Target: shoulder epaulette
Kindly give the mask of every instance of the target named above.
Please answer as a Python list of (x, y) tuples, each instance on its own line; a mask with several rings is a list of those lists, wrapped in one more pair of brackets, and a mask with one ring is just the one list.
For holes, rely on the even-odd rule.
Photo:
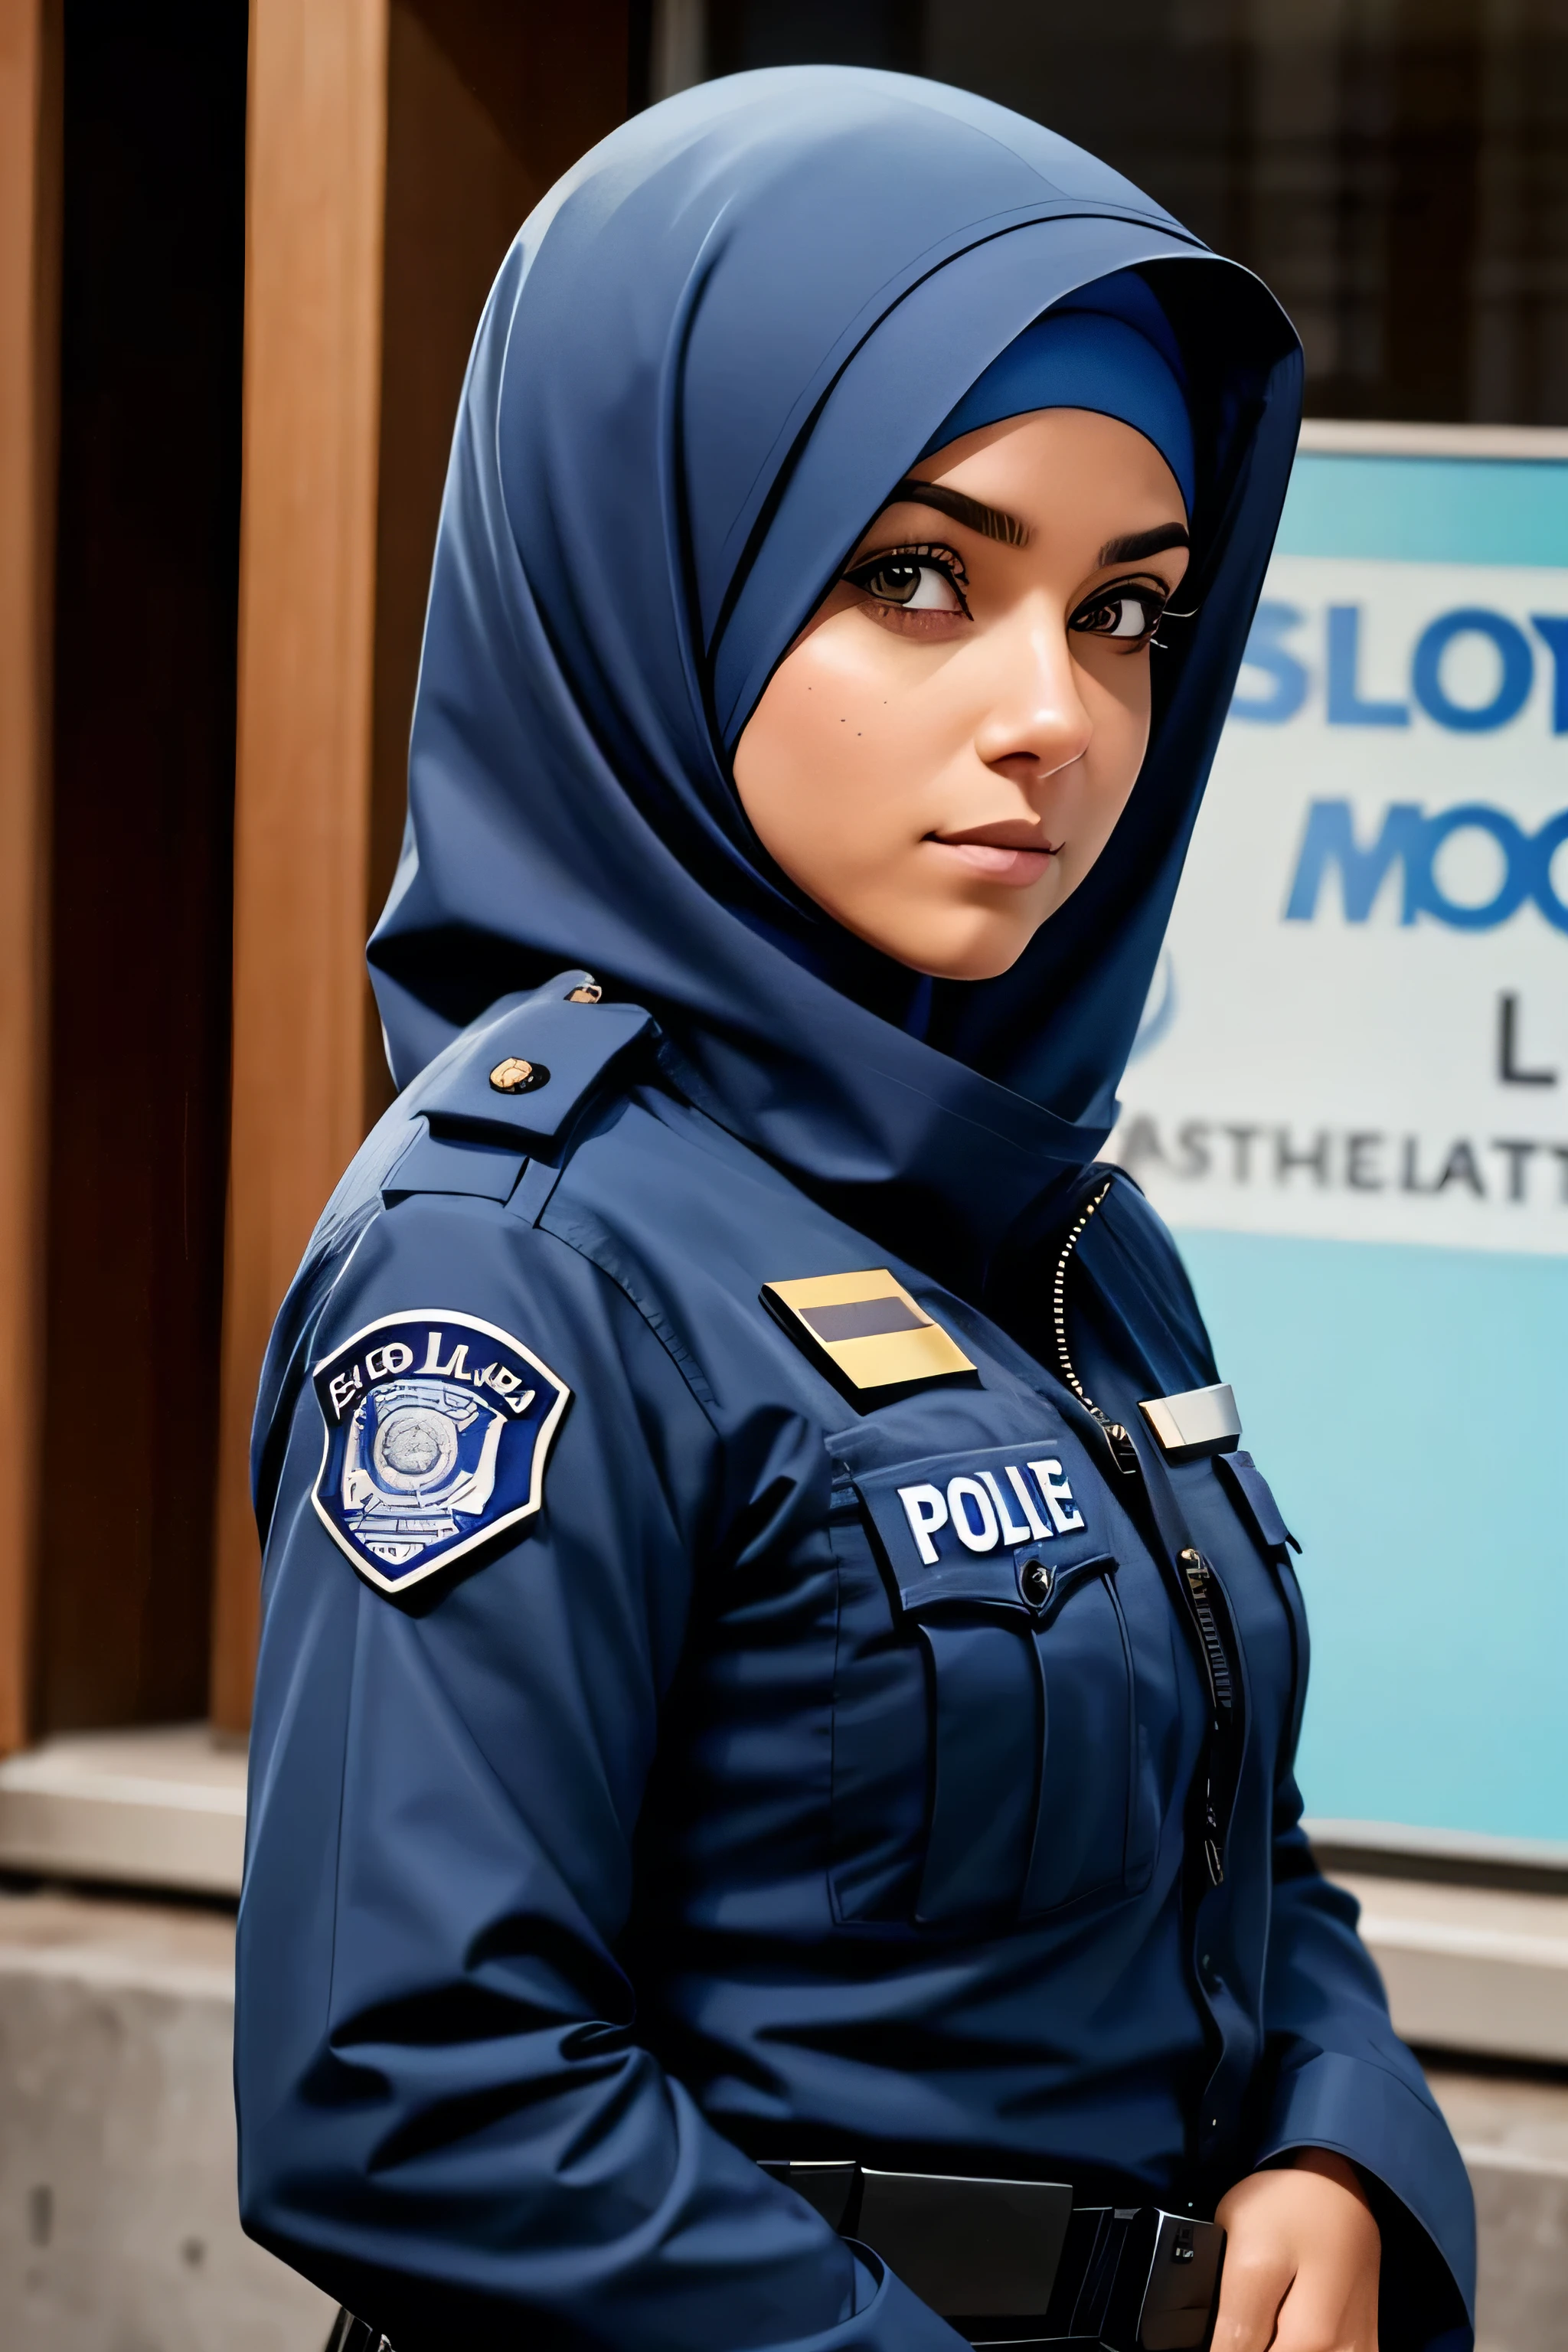
[(504, 1201), (511, 1195), (526, 1161), (542, 1161), (557, 1171), (583, 1113), (602, 1092), (614, 1067), (656, 1029), (650, 1015), (639, 1006), (604, 1003), (591, 974), (571, 971), (538, 990), (500, 1000), (409, 1089), (404, 1108), (425, 1122), (382, 1183), (388, 1203), (415, 1192), (458, 1192)]

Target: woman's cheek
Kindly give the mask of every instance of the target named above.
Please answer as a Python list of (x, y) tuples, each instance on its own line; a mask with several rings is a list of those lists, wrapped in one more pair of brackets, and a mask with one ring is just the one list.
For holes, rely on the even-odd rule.
[(1095, 801), (1111, 813), (1105, 818), (1108, 829), (1127, 802), (1141, 770), (1150, 738), (1151, 721), (1146, 652), (1137, 663), (1126, 663), (1131, 676), (1108, 679), (1090, 674), (1084, 678), (1084, 699), (1093, 721), (1093, 733), (1087, 762), (1089, 782)]
[(1090, 710), (1108, 769), (1130, 765), (1135, 778), (1148, 743), (1152, 713), (1151, 649), (1147, 646), (1131, 656), (1097, 645), (1087, 656), (1080, 656), (1083, 698)]

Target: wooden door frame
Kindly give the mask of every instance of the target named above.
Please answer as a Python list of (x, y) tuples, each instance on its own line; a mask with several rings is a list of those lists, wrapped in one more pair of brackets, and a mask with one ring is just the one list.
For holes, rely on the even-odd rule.
[(246, 381), (236, 829), (233, 1088), (212, 1688), (214, 1722), (237, 1734), (247, 1722), (259, 1608), (258, 1559), (247, 1477), (250, 1415), (270, 1323), (324, 1202), (389, 1090), (364, 964), (365, 932), (390, 880), (404, 815), (408, 723), (441, 485), (468, 347), (494, 271), (526, 214), (579, 153), (621, 119), (647, 61), (637, 0), (580, 0), (565, 14), (551, 0), (251, 0)]
[(270, 1322), (328, 1192), (363, 1136), (365, 1095), (364, 946), (369, 832), (388, 0), (251, 0), (244, 446), (236, 803), (233, 1085), (215, 1575), (212, 1709), (216, 1726), (237, 1732), (247, 1723), (259, 1597), (247, 1471), (249, 1422)]
[(30, 1731), (41, 1432), (47, 1080), (49, 792), (58, 406), (62, 53), (59, 0), (0, 0), (0, 1427), (5, 1431), (7, 1468), (0, 1486), (0, 1753), (26, 1745)]

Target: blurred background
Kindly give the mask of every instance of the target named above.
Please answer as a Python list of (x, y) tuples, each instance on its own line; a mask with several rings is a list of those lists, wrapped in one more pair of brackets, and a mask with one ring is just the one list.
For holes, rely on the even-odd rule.
[(1403, 2032), (1419, 2045), (1470, 2163), (1483, 2222), (1482, 2342), (1493, 2352), (1568, 2347), (1568, 1712), (1563, 1702), (1568, 1200), (1562, 814), (1568, 720), (1568, 0), (0, 0), (0, 2341), (37, 2352), (316, 2352), (331, 2313), (237, 2231), (227, 2053), (258, 1568), (245, 1466), (250, 1406), (269, 1320), (330, 1187), (390, 1093), (362, 951), (395, 866), (424, 598), (447, 445), (469, 341), (490, 279), (521, 218), (563, 169), (630, 111), (714, 74), (799, 60), (867, 63), (962, 83), (1079, 140), (1270, 283), (1303, 336), (1310, 416), (1274, 574), (1126, 1094), (1116, 1147), (1177, 1226), (1258, 1451), (1300, 1536), (1319, 1656), (1302, 1777), (1324, 1864), (1355, 1885)]

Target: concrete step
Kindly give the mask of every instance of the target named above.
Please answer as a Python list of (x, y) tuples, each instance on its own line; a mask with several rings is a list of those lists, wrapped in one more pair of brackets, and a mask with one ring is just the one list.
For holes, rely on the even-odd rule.
[(1395, 2026), (1415, 2046), (1556, 2064), (1568, 2063), (1568, 1893), (1549, 1894), (1335, 1872), (1335, 1879), (1356, 1895), (1362, 1906), (1361, 1931), (1383, 1974)]
[[(1363, 1903), (1363, 1931), (1385, 1978), (1395, 2022), (1405, 2038), (1422, 2047), (1568, 2063), (1568, 1845), (1458, 1835), (1388, 1824), (1317, 1822), (1309, 1825), (1325, 1864)], [(57, 1879), (233, 1895), (239, 1890), (245, 1823), (246, 1761), (242, 1747), (216, 1743), (205, 1724), (60, 1736), (0, 1762), (0, 1870), (36, 1872)], [(1445, 1868), (1459, 1878), (1502, 1874), (1534, 1881), (1533, 1892), (1505, 1885), (1438, 1883)], [(1425, 1878), (1388, 1874), (1424, 1868)]]
[(63, 1735), (0, 1761), (0, 1870), (36, 1872), (53, 1877), (230, 1895), (239, 1891), (245, 1829), (247, 1759), (242, 1744), (218, 1742), (205, 1723)]

